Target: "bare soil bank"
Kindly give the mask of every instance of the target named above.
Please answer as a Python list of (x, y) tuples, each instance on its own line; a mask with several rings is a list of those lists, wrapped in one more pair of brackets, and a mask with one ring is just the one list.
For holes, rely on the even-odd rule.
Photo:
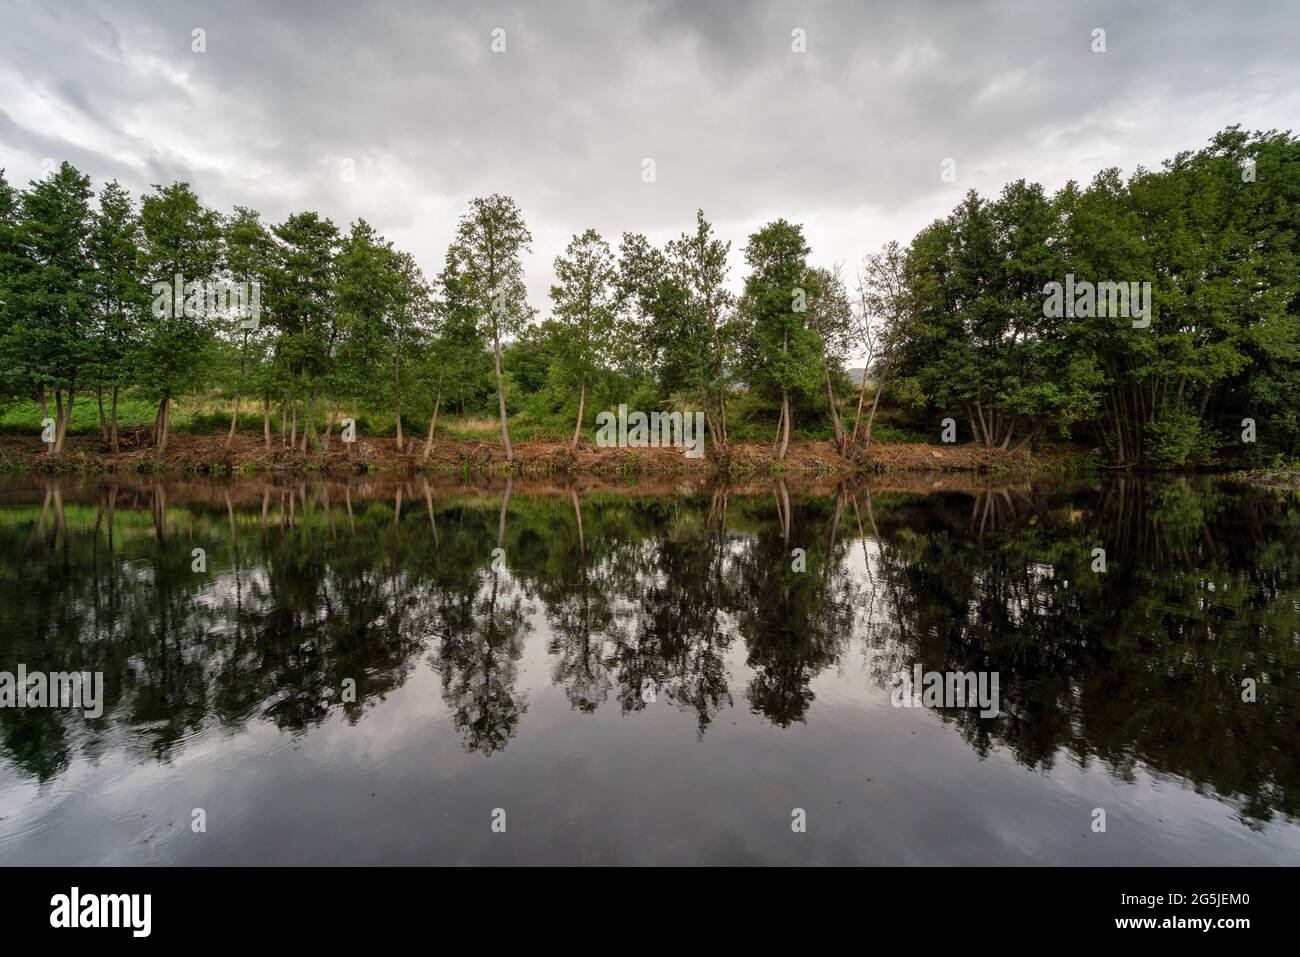
[(516, 442), (512, 468), (498, 443), (437, 439), (428, 458), (423, 457), (424, 439), (408, 443), (402, 452), (391, 437), (359, 440), (349, 448), (336, 439), (329, 448), (306, 453), (284, 447), (276, 438), (269, 449), (256, 436), (238, 435), (227, 449), (224, 435), (173, 434), (164, 453), (150, 447), (125, 448), (115, 457), (97, 436), (69, 436), (61, 458), (52, 459), (34, 437), (0, 437), (0, 469), (46, 472), (189, 472), (215, 474), (245, 471), (301, 473), (324, 472), (407, 472), (421, 470), (476, 472), (508, 470), (518, 475), (546, 475), (558, 473), (617, 474), (676, 473), (685, 474), (782, 472), (801, 476), (856, 471), (998, 472), (1039, 470), (1061, 464), (1061, 451), (1017, 452), (984, 449), (973, 445), (873, 444), (864, 456), (852, 460), (841, 456), (830, 441), (793, 443), (784, 461), (778, 460), (768, 443), (735, 444), (721, 455), (711, 446), (705, 458), (687, 458), (680, 450), (667, 448), (618, 449), (582, 445), (573, 453), (565, 442)]

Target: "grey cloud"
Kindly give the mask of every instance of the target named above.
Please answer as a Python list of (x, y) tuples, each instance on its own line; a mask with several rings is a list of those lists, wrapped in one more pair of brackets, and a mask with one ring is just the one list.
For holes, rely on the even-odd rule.
[[(137, 191), (169, 177), (186, 177), (215, 206), (251, 205), (274, 221), (295, 209), (316, 208), (342, 224), (360, 215), (411, 247), (429, 273), (437, 270), (456, 215), (471, 196), (500, 190), (518, 198), (539, 239), (528, 275), (534, 304), (544, 309), (552, 259), (568, 234), (594, 225), (613, 240), (628, 228), (663, 236), (687, 228), (701, 205), (738, 248), (756, 218), (778, 214), (804, 223), (828, 245), (814, 250), (818, 261), (856, 260), (890, 223), (900, 240), (950, 207), (968, 186), (994, 192), (1006, 179), (1085, 179), (1102, 166), (1151, 165), (1228, 124), (1294, 126), (1300, 75), (1292, 45), (1296, 15), (1288, 2), (1264, 2), (1244, 10), (1213, 3), (943, 3), (625, 2), (441, 3), (249, 2), (134, 2), (67, 8), (5, 3), (0, 51), (0, 100), (11, 114), (0, 125), (0, 144), (37, 166), (53, 145), (98, 179), (114, 175)], [(30, 127), (50, 96), (67, 107), (58, 136)], [(948, 156), (958, 161), (959, 183), (942, 183), (939, 163)], [(349, 156), (357, 164), (357, 182), (341, 181), (337, 164)], [(806, 29), (808, 53), (790, 52), (790, 30)], [(1108, 31), (1105, 55), (1088, 48), (1094, 27)], [(506, 29), (507, 53), (488, 50), (494, 27)], [(191, 53), (190, 32), (206, 29), (207, 53)], [(642, 159), (656, 160), (657, 183), (640, 181)]]

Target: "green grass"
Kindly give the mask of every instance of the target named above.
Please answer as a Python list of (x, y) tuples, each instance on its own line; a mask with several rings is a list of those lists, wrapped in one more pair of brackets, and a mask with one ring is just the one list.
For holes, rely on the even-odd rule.
[[(728, 406), (728, 435), (732, 442), (772, 443), (779, 406), (751, 394), (734, 395)], [(228, 429), (233, 403), (222, 399), (184, 397), (174, 400), (172, 411), (172, 433), (219, 435)], [(521, 410), (510, 416), (509, 429), (512, 442), (567, 442), (573, 435), (573, 421), (569, 413), (540, 414)], [(495, 415), (471, 414), (461, 417), (443, 414), (439, 419), (438, 436), (455, 440), (499, 443), (501, 430)], [(0, 402), (0, 435), (37, 436), (41, 431), (39, 406), (28, 399)], [(155, 401), (128, 395), (119, 398), (118, 415), (119, 428), (126, 429), (152, 425), (158, 408)], [(824, 410), (806, 409), (796, 413), (793, 441), (830, 440), (834, 430)], [(874, 440), (882, 442), (927, 442), (931, 439), (904, 424), (890, 421), (892, 417), (883, 407), (875, 423)], [(96, 434), (100, 425), (95, 397), (89, 393), (77, 397), (69, 427), (69, 435)], [(362, 411), (355, 416), (358, 436), (394, 437), (395, 427), (391, 413), (380, 411)], [(262, 411), (260, 402), (242, 405), (238, 426), (240, 433), (262, 435)], [(429, 422), (403, 415), (403, 428), (408, 441), (423, 441)], [(595, 417), (604, 407), (588, 407), (583, 433), (584, 442), (595, 443)], [(854, 397), (847, 397), (842, 410), (845, 428), (851, 427)], [(273, 434), (280, 434), (280, 411), (277, 404), (272, 409), (271, 423)], [(328, 413), (320, 407), (315, 425), (318, 431), (324, 428)]]
[[(38, 435), (41, 431), (41, 417), (39, 407), (33, 400), (0, 403), (0, 435)], [(120, 428), (152, 424), (157, 411), (157, 404), (134, 398), (119, 399), (118, 418)], [(69, 424), (69, 434), (97, 433), (99, 425), (98, 412), (95, 399), (92, 395), (79, 397), (74, 403), (72, 417)], [(52, 418), (55, 414), (53, 403), (49, 403), (49, 413)], [(109, 415), (107, 403), (105, 411)]]

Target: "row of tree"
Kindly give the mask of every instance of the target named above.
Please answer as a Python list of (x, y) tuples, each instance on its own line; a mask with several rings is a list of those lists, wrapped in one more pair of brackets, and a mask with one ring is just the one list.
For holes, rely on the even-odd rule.
[[(225, 216), (204, 206), (187, 183), (155, 187), (137, 203), (114, 181), (93, 196), (89, 179), (67, 163), (21, 192), (0, 181), (0, 389), (55, 409), (51, 454), (59, 455), (76, 398), (95, 394), (104, 441), (118, 450), (117, 406), (124, 391), (157, 403), (151, 441), (166, 449), (174, 398), (201, 389), (233, 401), (229, 443), (245, 399), (261, 405), (263, 441), (272, 445), (272, 407), (278, 404), (282, 442), (300, 450), (329, 445), (342, 410), (385, 410), (404, 450), (403, 418), (429, 421), (423, 454), (429, 455), (442, 408), (496, 413), (507, 459), (513, 458), (507, 419), (513, 410), (572, 416), (575, 448), (599, 401), (705, 411), (714, 449), (728, 448), (729, 403), (746, 390), (775, 411), (774, 449), (784, 458), (797, 415), (826, 417), (842, 453), (858, 456), (869, 442), (880, 398), (887, 390), (922, 422), (952, 416), (988, 447), (1014, 448), (1048, 437), (1089, 437), (1117, 463), (1187, 464), (1212, 460), (1233, 424), (1250, 417), (1267, 447), (1296, 455), (1300, 426), (1292, 399), (1300, 390), (1300, 143), (1288, 133), (1247, 134), (1229, 127), (1204, 148), (1123, 180), (1115, 169), (1050, 195), (1039, 185), (1016, 181), (990, 202), (971, 191), (951, 215), (924, 228), (906, 248), (892, 242), (862, 262), (851, 295), (840, 268), (814, 268), (801, 227), (780, 218), (755, 231), (743, 249), (748, 271), (738, 297), (728, 284), (729, 251), (700, 211), (694, 229), (657, 248), (643, 234), (625, 233), (616, 252), (594, 229), (575, 235), (556, 261), (550, 316), (539, 324), (525, 294), (523, 259), (533, 240), (517, 204), (501, 194), (475, 199), (462, 217), (440, 271), (430, 282), (415, 262), (360, 219), (345, 232), (315, 212), (297, 213), (272, 226), (246, 207)], [(1045, 292), (1068, 279), (1068, 288), (1151, 283), (1149, 324), (1097, 307), (1048, 309)], [(259, 291), (257, 320), (202, 291), (216, 283), (251, 284)], [(866, 369), (855, 398), (847, 394), (846, 363), (864, 356)], [(179, 287), (183, 300), (159, 307)]]
[[(126, 389), (158, 404), (151, 435), (159, 450), (167, 448), (173, 400), (193, 389), (217, 387), (234, 403), (228, 441), (233, 439), (245, 397), (261, 401), (264, 442), (272, 445), (272, 404), (279, 404), (283, 442), (297, 449), (329, 445), (340, 408), (385, 408), (393, 415), (398, 449), (404, 449), (403, 416), (414, 409), (428, 418), (427, 457), (442, 404), (482, 398), (485, 357), (489, 357), (503, 447), (511, 460), (503, 351), (529, 349), (546, 362), (535, 382), (554, 396), (577, 396), (573, 446), (579, 443), (590, 394), (653, 385), (656, 403), (707, 409), (714, 442), (726, 447), (726, 400), (741, 359), (750, 385), (782, 398), (783, 455), (790, 439), (790, 392), (843, 375), (841, 356), (852, 344), (852, 312), (837, 275), (807, 266), (808, 249), (799, 227), (777, 220), (751, 237), (745, 253), (752, 270), (738, 304), (726, 287), (728, 249), (699, 213), (696, 230), (658, 250), (641, 235), (625, 234), (617, 257), (594, 229), (575, 236), (555, 262), (552, 316), (538, 326), (526, 298), (522, 264), (532, 237), (515, 202), (499, 194), (471, 201), (436, 279), (428, 282), (415, 262), (360, 219), (345, 233), (315, 212), (298, 213), (271, 227), (246, 207), (224, 216), (204, 206), (187, 183), (156, 187), (136, 205), (116, 181), (104, 186), (95, 205), (89, 178), (66, 163), (20, 194), (0, 178), (0, 349), (7, 392), (35, 398), (45, 419), (53, 397), (55, 430), (49, 452), (60, 455), (75, 401), (90, 391), (98, 401), (103, 439), (118, 452), (118, 400)], [(248, 301), (232, 303), (207, 291), (241, 284), (257, 289), (255, 323)]]

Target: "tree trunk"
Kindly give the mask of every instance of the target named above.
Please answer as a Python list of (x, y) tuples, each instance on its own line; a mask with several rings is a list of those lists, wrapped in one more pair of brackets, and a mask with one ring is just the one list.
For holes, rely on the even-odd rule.
[(59, 452), (59, 444), (58, 440), (63, 418), (63, 407), (62, 394), (61, 390), (56, 388), (55, 393), (54, 441), (48, 444), (46, 451), (50, 457), (56, 457)]
[(60, 416), (60, 420), (57, 426), (55, 447), (54, 452), (57, 457), (62, 454), (68, 425), (72, 414), (76, 393), (75, 384), (69, 385), (67, 404)]
[(285, 446), (288, 432), (288, 395), (286, 391), (281, 403), (281, 427), (280, 432), (281, 440), (281, 444)]
[(240, 353), (241, 367), (239, 386), (236, 396), (230, 431), (226, 441), (227, 449), (231, 446), (235, 434), (242, 393), (247, 378), (246, 358), (248, 335), (247, 330), (243, 336), (243, 340)]
[(838, 412), (832, 384), (828, 366), (824, 360), (824, 376), (829, 412), (832, 419), (835, 435), (837, 448), (842, 454), (845, 449), (844, 432)]
[(508, 431), (508, 423), (504, 396), (501, 363), (501, 351), (499, 335), (494, 337), (494, 362), (499, 404), (499, 413), (504, 451), (508, 463), (513, 463), (513, 453)]
[(110, 445), (112, 453), (116, 457), (119, 453), (118, 416), (118, 403), (119, 387), (114, 385), (111, 398)]
[(292, 411), (289, 447), (292, 449), (297, 449), (297, 426), (298, 414), (297, 403), (294, 403)]
[(726, 420), (726, 414), (725, 395), (726, 391), (725, 385), (719, 387), (719, 428), (721, 439), (721, 445), (725, 448), (728, 443)]
[(975, 409), (982, 432), (982, 442), (986, 448), (990, 448), (992, 445), (989, 429), (980, 402), (975, 402)]
[(778, 458), (783, 461), (787, 453), (790, 438), (791, 424), (791, 413), (789, 399), (789, 394), (787, 389), (782, 389), (782, 404), (784, 427)]
[(269, 394), (264, 394), (263, 405), (263, 432), (265, 447), (270, 450), (272, 444), (272, 440), (270, 420), (270, 403)]
[[(871, 441), (873, 424), (877, 411), (881, 393), (883, 391), (889, 368), (890, 362), (887, 360), (882, 370), (881, 375), (875, 387), (871, 408), (866, 422), (864, 448), (869, 447)], [(865, 381), (865, 369), (864, 371), (864, 383)]]
[(717, 358), (716, 370), (718, 379), (719, 403), (718, 427), (715, 442), (723, 448), (727, 446), (725, 395), (726, 391), (723, 379), (724, 369), (722, 350), (717, 324), (717, 316), (711, 311), (711, 321), (715, 353)]
[(170, 396), (162, 398), (160, 412), (159, 436), (157, 445), (159, 452), (165, 452), (167, 447), (169, 436), (170, 410)]
[[(404, 452), (404, 441), (402, 425), (400, 379), (400, 364), (395, 358), (394, 367), (394, 392), (396, 424), (396, 445), (398, 452)], [(400, 353), (395, 350), (395, 355)]]
[(441, 390), (439, 386), (435, 399), (435, 404), (430, 422), (425, 446), (423, 454), (423, 458), (426, 460), (430, 457), (440, 404), (441, 394)]
[(585, 376), (580, 381), (580, 397), (576, 423), (571, 446), (571, 451), (576, 451), (579, 443), (585, 407)]
[(850, 441), (852, 443), (856, 443), (858, 435), (860, 422), (865, 398), (865, 393), (867, 382), (867, 375), (870, 365), (869, 359), (864, 366), (862, 374), (862, 381), (860, 385), (859, 395), (856, 407), (854, 423)]
[(317, 387), (313, 385), (307, 404), (304, 410), (302, 433), (301, 451), (305, 454), (309, 452), (309, 440), (315, 438), (312, 422), (315, 412), (317, 392)]
[[(784, 427), (782, 442), (779, 449), (778, 458), (783, 461), (788, 449), (790, 430), (790, 422), (791, 414), (788, 390), (784, 385), (782, 391), (782, 416)], [(783, 334), (783, 355), (788, 353), (788, 332)]]
[(107, 421), (104, 408), (102, 388), (96, 388), (96, 393), (101, 439), (104, 443), (108, 443), (108, 432)]
[(1038, 423), (1013, 447), (1012, 451), (1017, 451), (1029, 445), (1044, 429), (1046, 424), (1045, 420)]
[(149, 439), (151, 445), (156, 445), (160, 437), (162, 414), (162, 404), (160, 401), (155, 417), (154, 421), (150, 428)]
[(233, 442), (236, 430), (241, 401), (241, 396), (237, 394), (236, 398), (229, 431), (225, 443), (225, 447), (229, 448)]

